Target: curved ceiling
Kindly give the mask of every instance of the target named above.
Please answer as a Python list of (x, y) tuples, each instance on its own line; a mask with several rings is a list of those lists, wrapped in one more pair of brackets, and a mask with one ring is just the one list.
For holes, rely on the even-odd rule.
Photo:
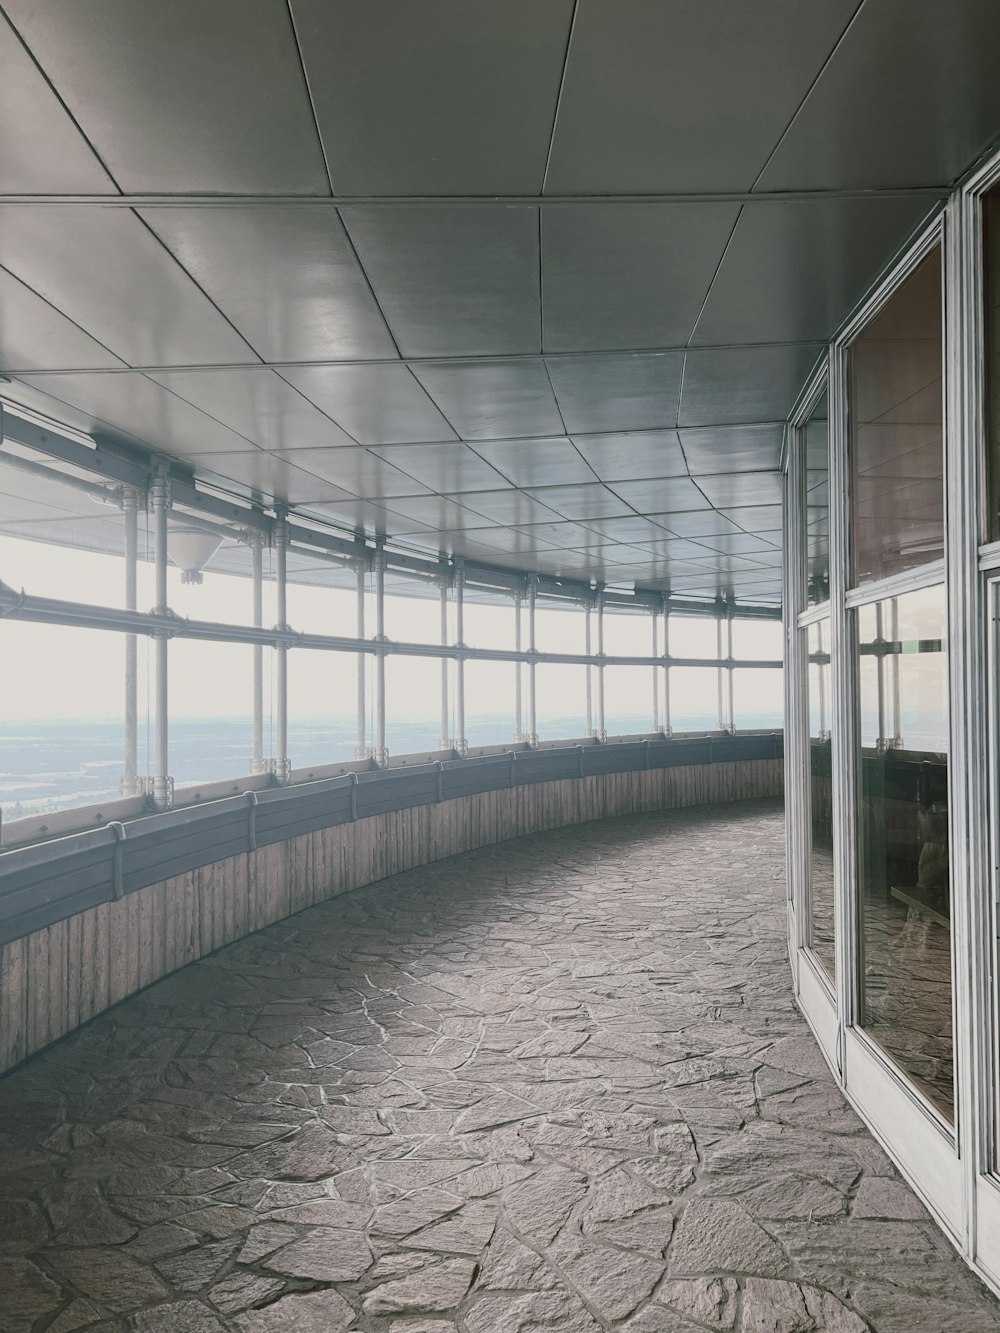
[(518, 569), (770, 603), (780, 600), (780, 456), (784, 421), (828, 338), (939, 199), (1000, 132), (1000, 6), (982, 0), (503, 0), (177, 0), (157, 6), (126, 0), (7, 0), (0, 21), (0, 359), (6, 396), (115, 443), (165, 452), (211, 483), (266, 504), (278, 502), (357, 532)]

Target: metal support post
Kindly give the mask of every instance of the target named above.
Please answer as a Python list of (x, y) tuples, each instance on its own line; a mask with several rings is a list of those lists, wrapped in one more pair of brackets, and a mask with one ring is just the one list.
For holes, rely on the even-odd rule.
[[(263, 645), (255, 644), (253, 648), (252, 685), (252, 712), (253, 732), (250, 771), (253, 776), (266, 772), (264, 750)], [(252, 600), (253, 622), (255, 628), (263, 628), (263, 563), (264, 535), (259, 529), (251, 529), (246, 536), (252, 559)]]
[[(441, 719), (439, 749), (443, 751), (452, 750), (453, 743), (450, 738), (449, 687), (448, 677), (450, 660), (446, 657), (442, 657), (440, 665), (441, 699)], [(443, 648), (449, 643), (448, 605), (448, 596), (451, 579), (450, 574), (444, 574), (440, 580), (440, 641)]]
[[(120, 795), (134, 796), (140, 792), (138, 769), (138, 696), (137, 635), (129, 633), (124, 636), (125, 648), (124, 750), (123, 775), (120, 784)], [(136, 488), (127, 485), (122, 488), (122, 504), (125, 528), (125, 608), (130, 611), (137, 611), (138, 517), (140, 493)]]
[(733, 633), (734, 601), (730, 598), (727, 602), (727, 653), (728, 663), (727, 672), (728, 694), (728, 729), (731, 733), (735, 733), (736, 727), (734, 711), (734, 670)]
[[(718, 729), (721, 733), (727, 729), (725, 717), (724, 698), (724, 669), (721, 665), (716, 668), (717, 680), (717, 707)], [(716, 600), (716, 655), (718, 659), (723, 659), (723, 622), (725, 606), (721, 599)]]
[[(586, 723), (585, 734), (587, 738), (594, 738), (595, 734), (593, 726), (593, 669), (589, 661), (585, 668), (586, 678)], [(591, 623), (592, 599), (588, 598), (585, 607), (585, 654), (589, 657), (592, 651), (592, 628)]]
[[(288, 752), (288, 686), (287, 667), (288, 647), (282, 643), (277, 648), (275, 689), (276, 701), (276, 738), (275, 775), (279, 781), (287, 781), (290, 774), (290, 762)], [(288, 527), (284, 511), (279, 509), (272, 531), (272, 539), (275, 551), (275, 563), (277, 628), (282, 631), (287, 630), (287, 551), (289, 539)]]
[(668, 738), (671, 734), (670, 683), (670, 668), (669, 664), (670, 644), (669, 597), (664, 594), (662, 611), (663, 617), (663, 722), (661, 733)]
[[(517, 660), (514, 664), (515, 672), (515, 722), (514, 739), (515, 743), (522, 743), (524, 739), (523, 728), (522, 682), (523, 674), (523, 664)], [(519, 590), (514, 593), (515, 652), (520, 653), (522, 648), (522, 596)]]
[[(359, 651), (357, 659), (356, 738), (354, 753), (355, 760), (361, 760), (371, 757), (367, 743), (366, 688), (367, 655)], [(356, 584), (356, 637), (361, 641), (365, 636), (365, 618), (366, 578), (368, 570), (368, 558), (360, 558), (355, 562)]]
[(387, 767), (389, 758), (386, 740), (386, 702), (385, 621), (385, 552), (379, 547), (373, 559), (376, 585), (376, 641), (377, 645), (376, 666), (376, 742), (374, 758), (379, 767)]
[[(156, 716), (153, 796), (156, 807), (162, 810), (170, 808), (173, 798), (173, 781), (169, 775), (168, 652), (168, 637), (166, 631), (158, 631), (154, 636)], [(150, 490), (150, 503), (153, 511), (155, 588), (154, 614), (167, 615), (167, 544), (168, 514), (171, 503), (169, 470), (165, 465), (160, 465), (155, 473)]]
[(528, 602), (528, 635), (529, 645), (528, 650), (532, 655), (528, 668), (528, 728), (527, 743), (534, 748), (538, 745), (537, 723), (536, 664), (534, 657), (536, 650), (536, 614), (537, 578), (533, 575), (528, 578), (527, 588)]
[(458, 652), (456, 659), (456, 721), (454, 743), (454, 748), (459, 755), (464, 757), (468, 752), (468, 746), (465, 734), (465, 679), (464, 671), (465, 663), (463, 652), (464, 646), (464, 563), (458, 558), (455, 563), (454, 586), (455, 590), (456, 636)]
[[(659, 710), (659, 691), (658, 668), (655, 664), (652, 668), (652, 733), (656, 734), (660, 731)], [(655, 659), (658, 655), (658, 610), (654, 607), (651, 613), (651, 626), (652, 654)]]
[[(597, 667), (597, 737), (600, 742), (605, 742), (607, 738), (605, 704), (605, 666), (603, 659)], [(605, 658), (605, 593), (603, 587), (597, 591), (597, 654), (601, 659)]]

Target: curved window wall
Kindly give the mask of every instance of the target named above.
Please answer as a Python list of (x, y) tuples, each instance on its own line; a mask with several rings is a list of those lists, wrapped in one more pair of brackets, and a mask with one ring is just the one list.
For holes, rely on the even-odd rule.
[(949, 198), (831, 344), (790, 423), (786, 471), (786, 778), (793, 971), (799, 1002), (846, 1093), (968, 1261), (1000, 1291), (1000, 1008), (998, 950), (1000, 878), (1000, 359), (1000, 155)]

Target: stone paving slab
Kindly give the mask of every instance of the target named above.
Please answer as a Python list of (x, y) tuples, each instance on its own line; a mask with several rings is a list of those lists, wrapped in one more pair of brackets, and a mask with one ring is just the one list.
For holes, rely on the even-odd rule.
[(774, 803), (740, 805), (620, 819), (539, 835), (438, 863), (317, 907), (246, 939), (146, 990), (0, 1082), (0, 1330), (108, 1333), (599, 1333), (976, 1333), (1000, 1328), (1000, 1303), (970, 1274), (839, 1094), (792, 1000), (785, 946), (782, 819)]

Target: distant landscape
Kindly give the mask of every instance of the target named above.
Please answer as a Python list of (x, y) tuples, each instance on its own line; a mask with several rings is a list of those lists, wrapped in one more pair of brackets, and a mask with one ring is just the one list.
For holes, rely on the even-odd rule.
[[(117, 798), (122, 765), (122, 727), (119, 720), (0, 721), (0, 808), (6, 821)], [(242, 776), (249, 771), (251, 740), (250, 724), (242, 719), (171, 719), (170, 770), (178, 787)], [(289, 751), (294, 768), (344, 761), (353, 757), (355, 734), (354, 718), (289, 722)], [(436, 750), (439, 742), (438, 726), (423, 719), (393, 721), (386, 730), (389, 753), (398, 755)], [(467, 735), (470, 745), (502, 744), (512, 739), (510, 716), (480, 716), (467, 719)], [(583, 729), (579, 716), (544, 718), (542, 740), (580, 737)], [(649, 730), (648, 714), (608, 718), (609, 730), (616, 734), (634, 734)], [(706, 716), (674, 719), (676, 729), (710, 729), (715, 721)], [(152, 734), (140, 729), (139, 772), (148, 771), (147, 754), (151, 752)], [(781, 725), (773, 717), (744, 718), (741, 725), (754, 728)], [(274, 750), (265, 742), (265, 754)]]

